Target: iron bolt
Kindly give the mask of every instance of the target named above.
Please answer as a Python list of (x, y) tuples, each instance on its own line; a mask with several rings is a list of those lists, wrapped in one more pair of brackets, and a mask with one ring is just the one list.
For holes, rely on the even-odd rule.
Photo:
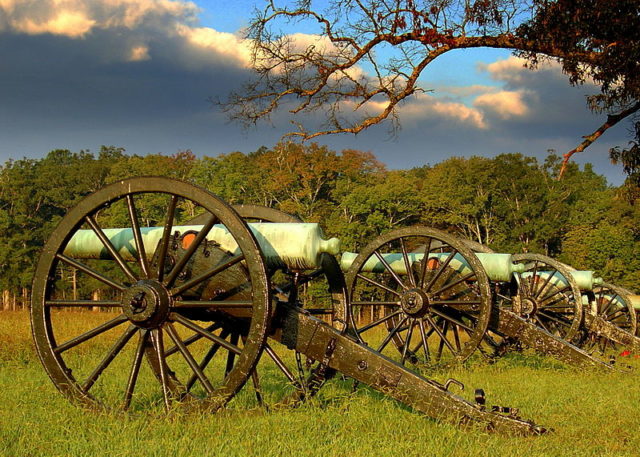
[(134, 295), (130, 302), (130, 306), (136, 311), (140, 311), (146, 308), (146, 302), (144, 299), (146, 294), (144, 291), (140, 291)]

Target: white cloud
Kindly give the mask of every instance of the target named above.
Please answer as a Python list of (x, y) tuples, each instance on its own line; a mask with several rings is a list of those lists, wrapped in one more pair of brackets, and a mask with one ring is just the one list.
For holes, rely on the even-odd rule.
[(182, 24), (177, 24), (175, 29), (178, 35), (186, 39), (188, 43), (200, 50), (212, 52), (219, 56), (223, 56), (241, 66), (248, 67), (251, 61), (251, 48), (248, 42), (231, 33), (220, 32), (211, 28), (201, 27), (192, 27)]
[(425, 121), (443, 120), (452, 121), (468, 125), (478, 129), (484, 129), (489, 128), (482, 112), (474, 107), (470, 107), (462, 103), (444, 100), (440, 100), (436, 97), (426, 94), (421, 94), (414, 97), (410, 100), (399, 107), (398, 111), (401, 118), (406, 121), (410, 120), (413, 123), (417, 122), (421, 124)]
[(130, 53), (129, 61), (135, 62), (136, 61), (142, 61), (150, 59), (148, 47), (144, 45), (133, 46)]
[(84, 12), (78, 11), (61, 10), (51, 17), (44, 20), (36, 20), (29, 18), (19, 19), (12, 21), (12, 27), (18, 31), (29, 34), (39, 34), (48, 33), (56, 35), (64, 35), (73, 38), (83, 37), (86, 33), (90, 32), (96, 23), (96, 21), (89, 18)]
[(516, 117), (521, 117), (529, 114), (530, 110), (524, 100), (525, 95), (525, 91), (501, 91), (493, 93), (487, 93), (477, 96), (473, 103), (474, 106), (486, 112), (490, 112), (494, 113), (499, 117), (504, 120)]
[(169, 19), (185, 22), (193, 21), (198, 10), (194, 3), (174, 0), (99, 0), (95, 1), (79, 0), (40, 0), (36, 2), (25, 0), (0, 0), (0, 24), (4, 24), (4, 28), (16, 32), (34, 35), (47, 33), (66, 36), (70, 38), (80, 38), (98, 28), (103, 29), (122, 27), (132, 29), (146, 22), (160, 23)]
[[(102, 5), (106, 13), (107, 13), (102, 25), (106, 28), (123, 26), (132, 29), (153, 18), (158, 18), (165, 17), (174, 18), (180, 21), (194, 22), (199, 9), (194, 3), (175, 0), (102, 0), (95, 3)], [(82, 2), (84, 0), (73, 0)]]
[(527, 60), (513, 56), (511, 56), (505, 59), (498, 60), (489, 64), (483, 63), (478, 63), (478, 69), (484, 72), (488, 72), (491, 78), (495, 80), (504, 81), (515, 83), (522, 83), (525, 72), (530, 72), (531, 70), (525, 68), (524, 65)]
[(549, 60), (543, 60), (533, 69), (526, 67), (527, 60), (514, 56), (510, 56), (505, 59), (501, 59), (491, 63), (479, 63), (477, 67), (479, 71), (488, 73), (493, 80), (503, 82), (513, 86), (521, 86), (526, 85), (534, 81), (539, 81), (542, 75), (548, 78), (552, 78), (567, 81), (562, 72), (561, 66), (558, 62)]

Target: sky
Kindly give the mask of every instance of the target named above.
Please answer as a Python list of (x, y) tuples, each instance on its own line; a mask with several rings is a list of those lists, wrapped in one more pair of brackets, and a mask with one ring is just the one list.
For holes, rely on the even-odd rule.
[[(119, 146), (134, 154), (162, 153), (169, 154), (190, 148), (197, 156), (213, 156), (234, 151), (251, 152), (262, 146), (272, 147), (290, 128), (285, 115), (272, 117), (272, 121), (247, 130), (229, 120), (210, 100), (224, 99), (250, 77), (248, 44), (242, 39), (242, 29), (248, 24), (253, 8), (262, 0), (213, 0), (194, 3), (177, 0), (0, 0), (0, 164), (10, 159), (37, 158), (56, 148), (98, 151), (101, 145)], [(521, 61), (504, 51), (484, 50), (448, 52), (429, 66), (420, 81), (422, 88), (433, 90), (408, 100), (400, 109), (401, 130), (390, 137), (387, 126), (376, 126), (359, 134), (319, 137), (316, 141), (337, 150), (351, 148), (371, 152), (392, 170), (437, 163), (451, 156), (488, 156), (517, 152), (543, 159), (551, 149), (561, 154), (574, 147), (605, 120), (587, 110), (585, 96), (597, 90), (592, 86), (571, 87), (558, 67), (550, 64), (535, 71), (524, 68)], [(575, 159), (580, 163), (590, 162), (616, 186), (625, 178), (620, 168), (609, 163), (608, 148), (628, 144), (628, 123), (609, 130), (600, 140)]]

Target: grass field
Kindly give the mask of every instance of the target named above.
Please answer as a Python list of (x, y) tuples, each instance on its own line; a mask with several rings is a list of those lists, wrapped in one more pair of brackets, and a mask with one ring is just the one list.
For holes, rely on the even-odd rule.
[(324, 455), (329, 456), (496, 456), (640, 456), (640, 362), (629, 360), (636, 370), (630, 373), (601, 373), (566, 367), (549, 359), (530, 354), (513, 354), (490, 366), (477, 359), (462, 367), (434, 373), (432, 377), (441, 382), (452, 376), (468, 386), (463, 396), (470, 398), (475, 387), (482, 387), (487, 393), (487, 403), (518, 407), (523, 417), (553, 429), (548, 435), (531, 438), (511, 438), (476, 432), (465, 432), (449, 425), (438, 423), (366, 388), (353, 392), (349, 380), (333, 380), (320, 391), (318, 398), (298, 408), (266, 412), (249, 401), (250, 393), (244, 393), (230, 403), (229, 408), (215, 415), (172, 413), (165, 415), (160, 408), (140, 409), (129, 414), (97, 413), (82, 410), (69, 403), (56, 389), (45, 373), (34, 351), (27, 314), (20, 312), (0, 312), (0, 455), (5, 456), (258, 456)]

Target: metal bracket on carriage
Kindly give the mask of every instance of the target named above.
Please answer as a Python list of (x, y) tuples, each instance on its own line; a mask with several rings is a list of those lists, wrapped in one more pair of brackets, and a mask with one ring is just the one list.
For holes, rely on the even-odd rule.
[[(487, 410), (494, 413), (500, 413), (512, 418), (517, 419), (521, 419), (519, 415), (520, 412), (518, 408), (509, 407), (493, 405)], [(475, 389), (474, 395), (474, 399), (477, 406), (479, 410), (486, 411), (487, 409), (486, 405), (486, 398), (485, 393), (483, 389), (479, 388), (480, 389)], [(540, 433), (544, 433), (547, 429), (543, 429)]]
[(332, 377), (335, 371), (329, 368), (329, 362), (335, 351), (336, 347), (336, 339), (332, 338), (327, 345), (324, 356), (320, 363), (312, 372), (308, 380), (307, 384), (310, 391), (318, 390), (326, 381), (328, 378)]
[(446, 391), (449, 391), (449, 387), (452, 383), (456, 385), (461, 389), (459, 390), (464, 391), (465, 387), (463, 383), (457, 380), (452, 378), (448, 378), (445, 382), (443, 386)]

